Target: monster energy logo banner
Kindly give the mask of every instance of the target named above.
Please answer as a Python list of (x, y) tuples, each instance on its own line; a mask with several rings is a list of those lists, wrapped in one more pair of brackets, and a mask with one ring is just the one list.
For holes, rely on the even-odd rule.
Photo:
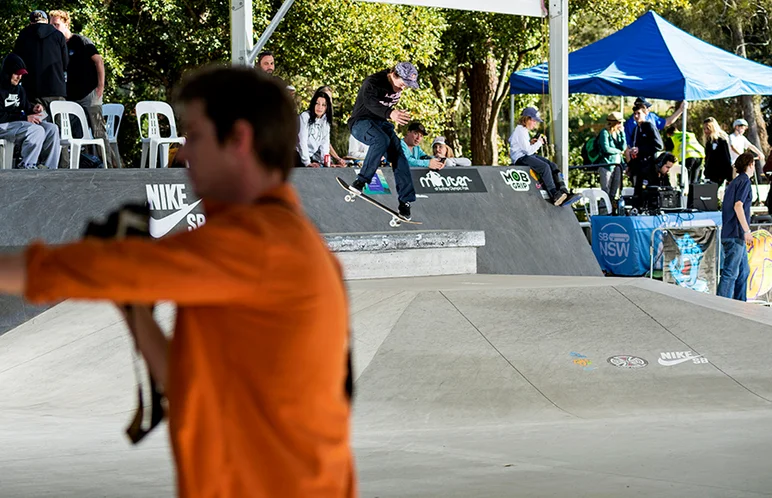
[(717, 232), (715, 227), (691, 227), (682, 229), (669, 229), (663, 232), (663, 281), (705, 293), (715, 294), (717, 283), (716, 263), (717, 257)]
[(458, 193), (473, 193), (488, 192), (478, 171), (473, 168), (446, 168), (440, 171), (434, 171), (426, 169), (411, 168), (411, 173), (416, 193), (421, 194)]

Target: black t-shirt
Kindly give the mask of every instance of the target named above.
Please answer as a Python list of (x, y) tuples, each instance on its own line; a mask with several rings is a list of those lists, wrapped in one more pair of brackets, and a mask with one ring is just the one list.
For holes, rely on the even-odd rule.
[(67, 72), (67, 99), (73, 101), (82, 99), (97, 87), (98, 83), (98, 78), (96, 68), (96, 63), (92, 60), (92, 56), (99, 53), (91, 40), (86, 37), (81, 35), (73, 34), (67, 43), (67, 47), (69, 55), (69, 64)]
[(385, 70), (369, 76), (365, 79), (359, 91), (352, 113), (351, 117), (348, 123), (350, 128), (357, 121), (363, 119), (381, 120), (384, 121), (388, 120), (393, 109), (399, 101), (401, 96), (401, 92), (395, 92), (391, 84), (388, 79), (389, 70)]

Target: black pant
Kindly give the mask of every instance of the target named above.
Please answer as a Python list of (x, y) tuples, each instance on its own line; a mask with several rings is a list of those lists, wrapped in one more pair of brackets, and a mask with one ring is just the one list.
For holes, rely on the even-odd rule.
[(543, 157), (534, 154), (520, 157), (515, 164), (521, 166), (527, 166), (539, 176), (543, 184), (549, 195), (553, 198), (557, 197), (558, 190), (565, 190), (565, 185), (561, 177), (559, 167), (553, 162)]
[(699, 183), (702, 172), (702, 162), (703, 162), (702, 158), (687, 158), (685, 161), (685, 166), (689, 176), (689, 182), (692, 184)]

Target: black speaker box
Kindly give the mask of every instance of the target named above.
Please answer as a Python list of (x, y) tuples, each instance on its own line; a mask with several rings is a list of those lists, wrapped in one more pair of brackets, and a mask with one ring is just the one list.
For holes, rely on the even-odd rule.
[(687, 200), (687, 207), (691, 209), (696, 209), (699, 211), (718, 211), (718, 191), (719, 185), (715, 183), (707, 183), (703, 184), (691, 184)]

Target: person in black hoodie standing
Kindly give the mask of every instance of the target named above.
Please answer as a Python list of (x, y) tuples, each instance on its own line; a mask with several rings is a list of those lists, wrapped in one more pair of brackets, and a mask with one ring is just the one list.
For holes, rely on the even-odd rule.
[(632, 140), (625, 151), (625, 158), (628, 165), (628, 174), (631, 178), (633, 185), (637, 185), (639, 175), (649, 166), (654, 162), (655, 157), (658, 152), (664, 149), (664, 143), (657, 129), (651, 122), (647, 120), (648, 109), (644, 104), (640, 104), (633, 107), (633, 116), (637, 124), (636, 128), (632, 131)]
[(359, 91), (348, 125), (352, 136), (369, 147), (363, 162), (363, 166), (350, 188), (354, 194), (360, 194), (375, 174), (383, 156), (391, 163), (394, 172), (399, 202), (398, 212), (409, 220), (411, 216), (410, 203), (415, 201), (416, 197), (408, 162), (402, 150), (401, 141), (395, 132), (394, 126), (389, 120), (399, 125), (406, 125), (411, 117), (408, 112), (395, 109), (401, 97), (402, 91), (408, 87), (418, 88), (416, 67), (409, 62), (400, 62), (394, 67), (368, 76), (364, 81)]
[(31, 105), (27, 99), (25, 90), (20, 83), (24, 75), (28, 74), (24, 63), (21, 58), (14, 54), (9, 54), (4, 60), (0, 69), (0, 139), (4, 139), (21, 144), (21, 168), (36, 169), (42, 157), (46, 168), (51, 169), (57, 169), (60, 155), (59, 135), (58, 128), (55, 124), (42, 121), (43, 106), (39, 104)]
[(13, 52), (22, 58), (29, 74), (25, 80), (25, 89), (30, 102), (42, 104), (50, 116), (50, 101), (65, 100), (66, 92), (65, 74), (67, 70), (69, 59), (65, 36), (48, 23), (48, 15), (39, 9), (30, 13), (30, 24), (21, 31), (15, 42)]

